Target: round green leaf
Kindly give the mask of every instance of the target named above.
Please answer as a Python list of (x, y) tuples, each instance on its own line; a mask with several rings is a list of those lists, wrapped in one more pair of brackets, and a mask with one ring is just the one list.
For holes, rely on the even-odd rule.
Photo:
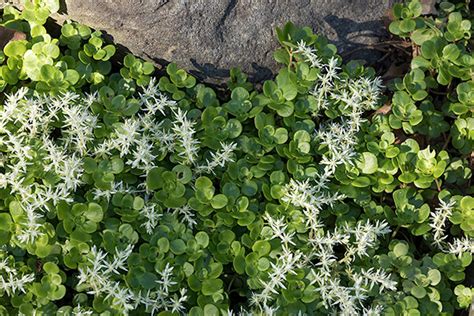
[(378, 168), (378, 166), (377, 157), (373, 154), (369, 152), (363, 152), (361, 156), (357, 163), (358, 166), (364, 174), (372, 174), (376, 172)]
[(424, 288), (420, 286), (413, 286), (410, 291), (413, 296), (420, 299), (424, 297), (427, 293), (425, 289), (426, 288)]
[(225, 207), (227, 205), (228, 201), (227, 197), (223, 194), (218, 194), (213, 197), (211, 201), (211, 206), (216, 209), (220, 209)]
[(223, 281), (219, 279), (207, 279), (202, 282), (202, 286), (201, 290), (204, 295), (211, 296), (216, 293), (222, 290), (223, 285)]
[(195, 238), (198, 244), (199, 245), (203, 248), (205, 248), (208, 246), (209, 242), (209, 237), (206, 232), (200, 231), (195, 236)]
[(393, 251), (396, 256), (399, 257), (406, 255), (408, 252), (409, 248), (407, 244), (402, 242), (398, 242), (394, 247)]

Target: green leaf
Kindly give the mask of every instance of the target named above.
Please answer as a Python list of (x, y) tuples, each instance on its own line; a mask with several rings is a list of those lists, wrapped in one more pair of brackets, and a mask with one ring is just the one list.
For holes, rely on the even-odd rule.
[(245, 257), (242, 255), (238, 255), (234, 258), (233, 262), (233, 266), (235, 270), (238, 274), (244, 274), (245, 272)]
[(264, 256), (268, 254), (271, 250), (271, 246), (269, 242), (264, 240), (257, 240), (252, 247), (252, 250), (255, 252), (259, 254), (259, 256)]
[(170, 245), (169, 240), (165, 237), (161, 237), (163, 238), (158, 239), (157, 244), (160, 253), (167, 253), (169, 251)]
[(163, 184), (162, 172), (163, 168), (153, 168), (148, 172), (146, 180), (146, 183), (149, 190), (156, 190), (162, 188)]
[(426, 59), (421, 56), (417, 56), (411, 60), (411, 68), (414, 69), (419, 69), (417, 68), (424, 69), (428, 69), (431, 67), (431, 63)]
[(376, 172), (378, 168), (377, 157), (373, 154), (369, 152), (364, 152), (360, 157), (357, 162), (357, 165), (362, 172), (362, 173), (367, 174), (372, 174)]
[(415, 286), (411, 288), (410, 293), (415, 297), (419, 299), (423, 298), (427, 293), (425, 289), (423, 287), (419, 286)]
[(213, 197), (211, 201), (211, 206), (216, 209), (220, 209), (225, 207), (227, 205), (228, 201), (228, 200), (226, 196), (222, 194), (218, 194)]
[(99, 204), (95, 203), (89, 203), (88, 208), (84, 215), (86, 216), (86, 218), (94, 222), (98, 223), (102, 221), (103, 217), (103, 212), (102, 208)]
[(441, 274), (439, 270), (435, 269), (430, 269), (428, 272), (428, 277), (431, 282), (431, 285), (434, 286), (438, 285), (441, 280)]
[(234, 89), (231, 94), (231, 99), (233, 100), (240, 101), (244, 101), (248, 99), (249, 97), (249, 92), (245, 89), (241, 87), (238, 87)]
[(41, 79), (44, 81), (53, 83), (54, 84), (58, 84), (62, 82), (64, 78), (64, 77), (60, 70), (53, 66), (47, 64), (42, 66), (40, 71), (41, 75)]
[(58, 46), (54, 44), (48, 43), (49, 44), (45, 44), (42, 48), (42, 53), (51, 58), (54, 59), (58, 58), (60, 54), (60, 50)]
[(74, 85), (79, 81), (80, 77), (79, 73), (75, 70), (71, 69), (67, 69), (64, 74), (65, 78), (65, 80), (69, 82), (72, 85)]
[(47, 262), (43, 265), (43, 269), (46, 273), (51, 274), (56, 274), (60, 271), (58, 267), (55, 263), (51, 262)]
[(417, 221), (418, 223), (422, 223), (426, 221), (428, 219), (430, 212), (430, 208), (428, 204), (423, 204), (418, 210), (418, 217)]
[(393, 251), (396, 256), (399, 257), (406, 255), (408, 252), (409, 248), (407, 244), (403, 242), (398, 242), (394, 247)]
[(48, 9), (50, 13), (55, 13), (59, 11), (60, 7), (60, 5), (59, 0), (42, 0), (42, 4)]
[(8, 42), (4, 48), (4, 52), (7, 57), (19, 56), (23, 56), (27, 49), (25, 41), (15, 40)]
[(116, 49), (114, 45), (108, 45), (103, 48), (104, 52), (105, 50), (105, 55), (102, 59), (103, 61), (107, 61), (108, 60), (115, 54), (116, 50)]
[(203, 248), (205, 248), (208, 246), (209, 242), (209, 237), (206, 232), (200, 231), (195, 236), (195, 238), (198, 244), (199, 245)]
[(415, 44), (420, 46), (427, 40), (429, 40), (437, 35), (437, 33), (433, 30), (428, 28), (422, 29), (417, 28), (417, 29), (412, 32), (411, 37), (410, 37)]
[(180, 183), (185, 184), (189, 183), (192, 179), (192, 173), (191, 169), (187, 166), (183, 165), (176, 165), (173, 169), (177, 176), (177, 179)]
[(71, 37), (77, 34), (77, 30), (76, 29), (71, 22), (67, 22), (62, 26), (61, 30), (61, 34), (66, 37)]
[(277, 128), (275, 131), (274, 135), (275, 141), (278, 144), (285, 144), (288, 139), (288, 131), (284, 128)]
[(401, 33), (400, 26), (400, 21), (394, 21), (389, 24), (389, 30), (392, 34), (399, 35)]
[(155, 273), (145, 272), (141, 274), (139, 278), (140, 284), (143, 288), (147, 290), (152, 289), (156, 286), (158, 279), (158, 278)]
[(404, 303), (405, 302), (407, 310), (408, 309), (415, 309), (419, 307), (418, 302), (414, 297), (410, 296), (405, 296), (403, 299)]
[(407, 33), (411, 32), (415, 29), (416, 25), (416, 23), (414, 20), (409, 19), (405, 20), (402, 20), (398, 26), (401, 32)]
[(129, 54), (127, 54), (124, 58), (124, 66), (128, 68), (131, 68), (133, 65), (135, 63), (136, 59), (133, 55)]
[(204, 295), (210, 296), (222, 290), (223, 285), (223, 281), (219, 279), (207, 279), (202, 282), (202, 286), (201, 290)]
[(10, 231), (11, 226), (12, 224), (12, 220), (9, 214), (7, 213), (0, 213), (0, 231)]
[(254, 181), (250, 180), (246, 180), (243, 184), (241, 188), (242, 193), (247, 196), (253, 196), (257, 193), (258, 189), (258, 187), (256, 183)]
[(144, 208), (145, 203), (142, 197), (137, 196), (134, 198), (133, 205), (133, 209), (136, 210), (140, 210)]
[(416, 223), (412, 225), (411, 232), (414, 236), (419, 236), (423, 235), (427, 233), (431, 230), (431, 228), (429, 224), (425, 222), (426, 223), (416, 224)]
[(399, 181), (403, 183), (411, 183), (415, 181), (416, 179), (416, 174), (412, 173), (402, 173), (398, 178)]
[(172, 241), (171, 240), (170, 247), (171, 252), (175, 254), (175, 255), (179, 255), (183, 254), (186, 250), (186, 246), (185, 242), (181, 239), (177, 239)]
[(297, 95), (298, 92), (296, 82), (296, 74), (293, 73), (289, 71), (285, 68), (283, 68), (279, 73), (276, 78), (276, 82), (278, 86), (278, 88), (282, 91), (283, 95), (284, 98), (289, 101), (293, 100)]
[(369, 186), (371, 182), (369, 178), (364, 176), (361, 176), (357, 178), (352, 182), (352, 184), (354, 187), (358, 187), (360, 188)]
[(123, 173), (122, 172), (124, 168), (124, 163), (122, 159), (117, 157), (111, 159), (111, 165), (112, 173), (117, 174)]
[[(151, 75), (155, 70), (155, 68), (153, 64), (149, 62), (144, 62), (143, 65), (143, 73), (146, 75)], [(194, 86), (194, 84), (190, 84), (189, 88), (193, 86)]]
[(213, 185), (212, 182), (208, 177), (202, 176), (196, 180), (195, 185), (197, 190), (204, 190), (214, 186)]
[(204, 312), (203, 312), (205, 316), (217, 316), (221, 315), (218, 308), (214, 305), (210, 304), (206, 304), (204, 307)]
[[(198, 306), (193, 306), (189, 311), (189, 316), (205, 316), (204, 312), (202, 308)], [(209, 308), (207, 312), (212, 312)], [(219, 315), (218, 313), (217, 316)]]
[(427, 59), (431, 59), (435, 57), (437, 53), (437, 50), (435, 44), (432, 40), (426, 40), (421, 46), (421, 52), (423, 57)]
[(459, 56), (460, 56), (461, 52), (457, 45), (453, 44), (449, 44), (443, 48), (443, 58), (444, 58), (451, 61), (456, 61)]
[(196, 189), (196, 193), (199, 198), (204, 201), (209, 201), (213, 198), (215, 190), (211, 180), (205, 176), (201, 176), (196, 180), (195, 185)]

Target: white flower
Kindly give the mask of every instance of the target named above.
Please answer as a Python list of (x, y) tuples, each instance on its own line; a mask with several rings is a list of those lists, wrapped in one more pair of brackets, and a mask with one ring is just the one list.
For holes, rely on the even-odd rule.
[(160, 130), (155, 130), (154, 133), (155, 137), (159, 142), (160, 143), (159, 150), (162, 152), (174, 152), (176, 147), (176, 136), (175, 134)]
[(82, 160), (81, 158), (76, 156), (77, 155), (73, 155), (63, 160), (56, 171), (56, 172), (61, 178), (64, 184), (67, 191), (73, 191), (77, 190), (78, 186), (82, 184), (81, 177), (83, 173)]
[(107, 258), (108, 254), (94, 245), (91, 249), (87, 265), (81, 264), (79, 267), (78, 285), (87, 285), (91, 290), (87, 293), (95, 295), (105, 294), (105, 300), (111, 300), (112, 305), (128, 314), (128, 311), (135, 309), (138, 298), (128, 287), (120, 282), (113, 279), (114, 275), (120, 275), (119, 269), (124, 270), (128, 270), (125, 264), (133, 249), (133, 245), (130, 245), (123, 250), (117, 250), (112, 260)]
[(276, 264), (272, 262), (270, 264), (271, 268), (268, 277), (268, 282), (260, 279), (260, 283), (264, 286), (263, 290), (259, 293), (253, 293), (251, 299), (251, 304), (258, 306), (262, 310), (264, 306), (268, 306), (268, 303), (273, 300), (272, 294), (278, 294), (278, 289), (282, 288), (286, 289), (285, 283), (287, 274), (296, 274), (295, 270), (301, 266), (302, 253), (298, 251), (292, 252), (284, 248), (283, 252), (277, 260)]
[(474, 239), (467, 237), (463, 237), (465, 238), (455, 238), (453, 242), (448, 244), (448, 252), (456, 255), (460, 258), (464, 252), (474, 254)]
[(382, 314), (384, 309), (383, 306), (379, 305), (374, 306), (376, 307), (371, 307), (368, 309), (364, 308), (363, 311), (363, 316), (378, 316)]
[(451, 201), (446, 202), (440, 199), (438, 208), (436, 208), (436, 212), (432, 212), (430, 215), (430, 226), (434, 232), (433, 237), (435, 246), (436, 245), (441, 249), (443, 249), (443, 244), (444, 240), (448, 237), (445, 234), (445, 227), (446, 221), (452, 214), (453, 208), (456, 204), (454, 200), (449, 200)]
[(158, 205), (154, 203), (146, 203), (144, 207), (140, 210), (140, 215), (142, 215), (145, 219), (144, 223), (140, 226), (145, 227), (147, 233), (151, 235), (152, 233), (153, 235), (154, 228), (158, 225), (159, 221), (163, 214), (159, 213), (157, 207), (158, 209)]
[(22, 115), (21, 111), (18, 111), (18, 106), (20, 101), (23, 100), (29, 91), (27, 87), (22, 87), (12, 94), (6, 94), (6, 98), (3, 109), (0, 112), (0, 120), (3, 124), (10, 121), (14, 118), (18, 118), (17, 114), (18, 115)]
[(90, 112), (88, 107), (84, 107), (74, 103), (70, 104), (70, 101), (78, 99), (79, 95), (70, 95), (69, 98), (71, 98), (69, 102), (66, 101), (64, 105), (61, 109), (64, 116), (64, 120), (62, 130), (66, 146), (73, 145), (78, 152), (82, 155), (85, 155), (88, 151), (88, 143), (94, 139), (93, 131), (97, 123), (98, 118)]
[(232, 153), (237, 147), (237, 143), (224, 144), (226, 143), (221, 143), (221, 149), (217, 153), (211, 150), (211, 160), (206, 160), (206, 164), (204, 165), (197, 166), (197, 171), (196, 169), (197, 174), (203, 173), (210, 173), (215, 174), (215, 168), (220, 167), (224, 167), (226, 163), (234, 161), (232, 157)]
[(93, 315), (93, 311), (87, 310), (83, 308), (82, 308), (80, 304), (79, 304), (73, 309), (72, 314), (72, 315), (77, 316), (86, 316)]
[(31, 283), (35, 280), (34, 274), (24, 274), (20, 276), (19, 273), (14, 265), (10, 265), (8, 258), (5, 258), (0, 261), (0, 291), (4, 291), (8, 296), (13, 296), (19, 292), (26, 293), (26, 286)]
[(118, 150), (120, 154), (120, 157), (124, 157), (130, 153), (130, 148), (135, 145), (140, 135), (140, 123), (137, 119), (133, 118), (128, 118), (122, 123), (117, 123), (116, 125), (115, 132), (116, 136), (113, 140), (114, 148)]
[(318, 68), (318, 69), (322, 67), (322, 60), (317, 56), (316, 51), (314, 48), (307, 46), (305, 42), (301, 40), (298, 43), (298, 47), (295, 51), (295, 53), (299, 53), (303, 55), (304, 59), (310, 63), (310, 67), (314, 68)]
[(363, 224), (360, 220), (354, 228), (353, 228), (346, 224), (343, 229), (347, 232), (349, 232), (354, 235), (355, 241), (350, 245), (348, 245), (346, 254), (343, 260), (344, 262), (348, 261), (349, 262), (353, 261), (356, 255), (360, 257), (368, 255), (367, 251), (375, 246), (375, 244), (377, 241), (377, 237), (390, 232), (389, 224), (384, 221), (376, 221), (374, 225), (367, 221)]
[(139, 193), (139, 190), (137, 190), (133, 188), (128, 186), (121, 181), (119, 181), (113, 183), (113, 187), (110, 189), (101, 189), (97, 188), (93, 190), (95, 196), (99, 198), (105, 198), (108, 202), (112, 196), (117, 193), (121, 193), (126, 194), (126, 193), (133, 194)]
[(162, 277), (156, 281), (160, 286), (161, 290), (167, 295), (169, 292), (169, 288), (177, 284), (175, 281), (172, 281), (173, 274), (172, 274), (174, 267), (169, 265), (169, 263), (167, 263), (165, 267), (162, 271), (158, 271), (158, 274)]
[(178, 143), (181, 148), (177, 150), (178, 155), (183, 159), (185, 164), (191, 164), (195, 163), (199, 149), (199, 141), (194, 138), (195, 131), (194, 128), (194, 122), (189, 121), (186, 116), (188, 114), (179, 108), (177, 110), (173, 111), (175, 118), (172, 129), (175, 135), (175, 139)]
[(84, 100), (83, 100), (85, 105), (90, 109), (93, 104), (93, 103), (98, 101), (98, 92), (96, 91), (92, 93), (85, 93)]
[(279, 238), (284, 244), (288, 244), (296, 245), (292, 239), (295, 234), (295, 232), (293, 232), (289, 234), (286, 232), (287, 228), (287, 224), (283, 221), (285, 221), (284, 217), (282, 217), (278, 219), (274, 219), (270, 214), (266, 213), (265, 212), (264, 219), (267, 221), (271, 228), (273, 233), (273, 238)]
[(125, 249), (121, 250), (120, 250), (116, 248), (116, 252), (113, 257), (113, 261), (108, 262), (106, 266), (105, 274), (106, 273), (111, 273), (120, 274), (119, 269), (121, 270), (128, 271), (126, 264), (127, 259), (128, 259), (133, 251), (134, 246), (130, 243)]
[[(328, 205), (332, 206), (332, 204), (345, 198), (345, 196), (337, 192), (331, 193), (320, 190), (325, 186), (319, 185), (315, 186), (311, 184), (310, 180), (299, 181), (292, 179), (284, 188), (284, 195), (281, 200), (292, 205), (303, 208), (303, 210), (307, 220), (307, 227), (313, 231), (318, 230), (321, 226), (318, 216), (320, 211), (323, 206)], [(313, 181), (319, 182), (318, 177)]]
[(372, 267), (367, 270), (363, 269), (361, 270), (361, 274), (364, 285), (369, 285), (369, 291), (373, 288), (376, 283), (380, 286), (379, 291), (381, 295), (385, 288), (390, 290), (395, 291), (396, 289), (397, 282), (390, 280), (390, 275), (387, 274), (380, 268), (376, 270)]
[(178, 216), (182, 216), (182, 220), (186, 223), (188, 227), (192, 229), (197, 223), (198, 222), (194, 219), (195, 215), (189, 205), (186, 205), (181, 207), (172, 209), (168, 209), (168, 211), (172, 211), (172, 215)]
[(177, 104), (176, 101), (168, 99), (165, 95), (160, 92), (155, 78), (151, 78), (148, 87), (144, 89), (143, 93), (139, 93), (140, 101), (141, 104), (145, 109), (148, 113), (156, 114), (159, 111), (162, 115), (166, 115), (165, 110), (167, 108), (175, 108)]
[(171, 312), (177, 312), (179, 313), (185, 311), (184, 302), (186, 302), (187, 298), (186, 292), (187, 292), (186, 288), (182, 288), (181, 290), (180, 288), (179, 296), (175, 295), (173, 295), (170, 299), (171, 305), (170, 303)]
[(37, 238), (43, 234), (41, 231), (42, 225), (38, 222), (42, 217), (32, 205), (26, 203), (23, 205), (21, 205), (25, 213), (26, 217), (26, 222), (20, 227), (20, 231), (16, 237), (21, 243), (33, 243)]
[(151, 143), (147, 137), (142, 137), (136, 141), (136, 145), (135, 149), (133, 149), (131, 154), (133, 158), (126, 160), (126, 164), (130, 165), (132, 168), (141, 169), (146, 172), (150, 170), (155, 166), (154, 161), (156, 157), (153, 153), (154, 148), (154, 144)]

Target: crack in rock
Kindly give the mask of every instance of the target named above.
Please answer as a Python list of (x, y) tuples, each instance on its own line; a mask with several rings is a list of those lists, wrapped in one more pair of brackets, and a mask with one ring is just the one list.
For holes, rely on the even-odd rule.
[(217, 23), (216, 28), (216, 33), (222, 43), (224, 40), (223, 28), (226, 21), (235, 7), (237, 3), (237, 0), (230, 0), (228, 3), (223, 15)]

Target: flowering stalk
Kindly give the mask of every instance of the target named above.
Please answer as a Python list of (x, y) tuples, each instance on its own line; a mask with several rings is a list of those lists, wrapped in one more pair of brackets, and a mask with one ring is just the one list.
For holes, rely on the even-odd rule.
[[(314, 139), (324, 150), (320, 163), (323, 167), (314, 177), (303, 179), (291, 179), (283, 189), (283, 196), (279, 199), (286, 204), (301, 210), (308, 234), (297, 234), (289, 230), (286, 217), (274, 217), (267, 213), (264, 218), (272, 232), (272, 237), (281, 240), (281, 255), (268, 271), (268, 280), (260, 278), (263, 288), (261, 292), (253, 294), (252, 301), (262, 312), (266, 306), (270, 306), (273, 296), (279, 294), (278, 289), (285, 288), (285, 275), (292, 272), (297, 268), (309, 269), (309, 276), (317, 287), (315, 291), (319, 294), (325, 307), (342, 315), (372, 314), (382, 309), (377, 306), (366, 308), (363, 303), (368, 300), (368, 293), (375, 285), (379, 286), (379, 291), (396, 290), (396, 283), (390, 279), (390, 275), (382, 269), (363, 269), (357, 273), (352, 272), (351, 265), (355, 260), (369, 256), (369, 250), (376, 248), (378, 238), (390, 232), (388, 223), (381, 221), (372, 222), (366, 221), (359, 221), (351, 225), (347, 223), (332, 230), (326, 230), (319, 213), (328, 207), (332, 207), (346, 197), (342, 194), (330, 189), (330, 183), (339, 165), (352, 165), (357, 152), (355, 148), (358, 143), (357, 135), (364, 120), (362, 116), (364, 111), (375, 108), (378, 103), (381, 88), (380, 79), (343, 79), (338, 73), (338, 60), (334, 58), (329, 59), (326, 65), (317, 55), (315, 50), (300, 42), (295, 53), (300, 54), (306, 62), (320, 70), (312, 95), (316, 98), (317, 106), (313, 114), (318, 115), (318, 111), (334, 105), (342, 114), (344, 118), (324, 125), (315, 133)], [(335, 248), (343, 246), (345, 252), (340, 260)], [(304, 254), (294, 249), (310, 246)], [(305, 245), (300, 245), (300, 240), (306, 241)], [(289, 260), (297, 257), (297, 261)]]
[(19, 271), (14, 266), (9, 263), (11, 262), (10, 258), (3, 258), (0, 262), (0, 292), (6, 293), (8, 296), (12, 296), (19, 293), (19, 292), (26, 293), (26, 286), (31, 283), (35, 280), (34, 274), (24, 274), (20, 275)]
[(436, 212), (432, 212), (430, 215), (431, 221), (429, 226), (433, 229), (434, 235), (433, 233), (434, 244), (443, 250), (443, 244), (446, 238), (445, 231), (446, 220), (452, 215), (454, 204), (455, 206), (455, 201), (449, 200), (451, 201), (445, 202), (444, 200), (440, 200), (439, 205), (436, 209)]
[(218, 167), (224, 167), (226, 163), (234, 161), (232, 157), (232, 152), (236, 149), (237, 145), (236, 143), (224, 144), (226, 143), (221, 143), (221, 149), (217, 152), (211, 152), (211, 159), (206, 160), (206, 164), (197, 166), (196, 174), (206, 173), (210, 173), (215, 174), (215, 169)]
[(194, 137), (195, 132), (194, 127), (194, 123), (188, 120), (186, 116), (187, 113), (178, 108), (175, 112), (174, 110), (175, 120), (172, 129), (179, 144), (180, 150), (178, 150), (178, 156), (183, 159), (184, 164), (191, 164), (195, 163), (199, 149), (198, 142)]

